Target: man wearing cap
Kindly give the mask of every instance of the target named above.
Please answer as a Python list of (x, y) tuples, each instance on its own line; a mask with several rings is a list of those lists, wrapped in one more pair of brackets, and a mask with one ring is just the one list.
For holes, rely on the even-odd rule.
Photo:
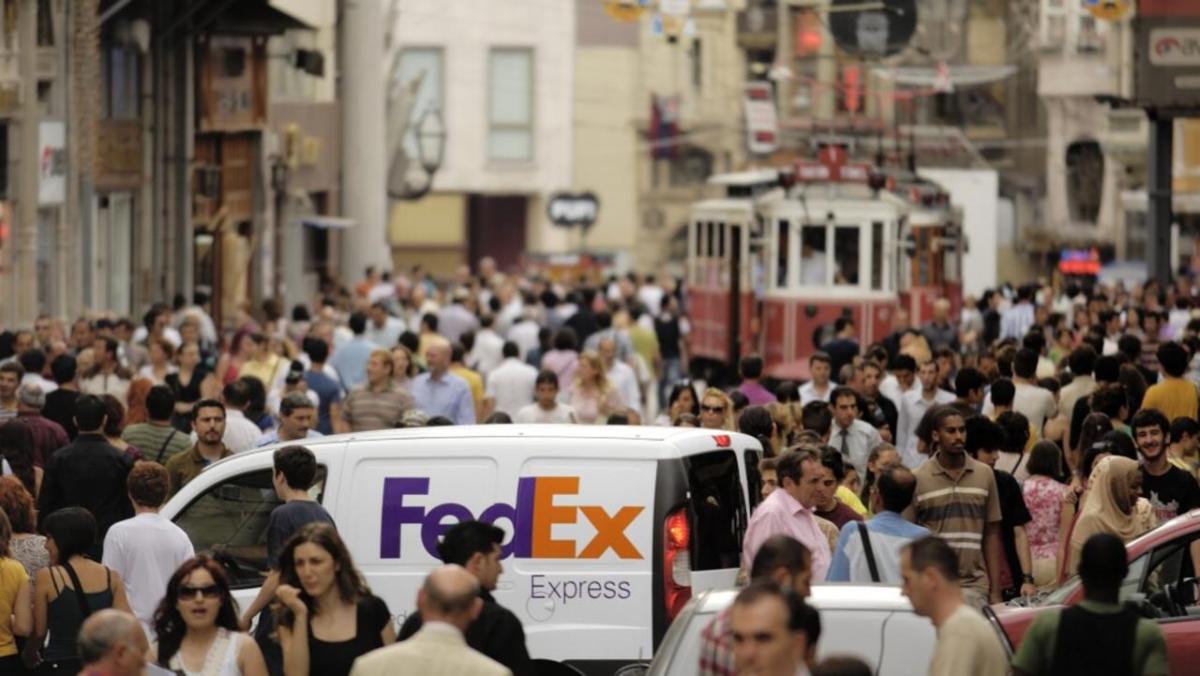
[(33, 441), (33, 457), (35, 466), (44, 466), (44, 462), (57, 450), (69, 444), (69, 437), (61, 425), (42, 416), (41, 412), (45, 404), (46, 395), (39, 385), (32, 383), (27, 383), (19, 386), (17, 390), (17, 418), (26, 424), (30, 431)]
[(317, 419), (317, 407), (305, 393), (293, 391), (285, 395), (279, 404), (279, 424), (276, 430), (271, 431), (261, 436), (254, 445), (261, 447), (280, 442), (295, 442), (324, 436), (319, 432), (313, 429)]

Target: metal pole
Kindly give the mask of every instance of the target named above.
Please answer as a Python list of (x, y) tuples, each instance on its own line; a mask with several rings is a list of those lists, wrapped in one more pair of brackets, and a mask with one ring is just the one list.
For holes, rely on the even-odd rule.
[(391, 256), (386, 227), (387, 213), (386, 179), (387, 173), (385, 108), (386, 90), (383, 69), (384, 56), (382, 3), (377, 0), (342, 0), (338, 42), (342, 51), (339, 66), (342, 108), (341, 123), (342, 145), (342, 164), (341, 187), (343, 215), (355, 221), (352, 231), (341, 237), (342, 252), (340, 278), (347, 287), (352, 286), (367, 265), (391, 269)]
[(1148, 164), (1148, 231), (1147, 261), (1149, 277), (1167, 283), (1172, 275), (1173, 267), (1170, 257), (1170, 238), (1172, 218), (1173, 120), (1170, 116), (1149, 110), (1150, 120), (1149, 159)]

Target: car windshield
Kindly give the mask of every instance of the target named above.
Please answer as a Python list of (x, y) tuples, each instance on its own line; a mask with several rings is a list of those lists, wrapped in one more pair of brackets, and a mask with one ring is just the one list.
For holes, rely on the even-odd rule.
[[(1130, 563), (1128, 573), (1122, 582), (1119, 596), (1122, 601), (1129, 600), (1136, 594), (1140, 592), (1140, 586), (1144, 571), (1149, 559), (1148, 555), (1144, 554)], [(1074, 594), (1076, 590), (1081, 584), (1081, 580), (1078, 575), (1074, 575), (1057, 588), (1040, 599), (1036, 605), (1045, 606), (1064, 605)]]

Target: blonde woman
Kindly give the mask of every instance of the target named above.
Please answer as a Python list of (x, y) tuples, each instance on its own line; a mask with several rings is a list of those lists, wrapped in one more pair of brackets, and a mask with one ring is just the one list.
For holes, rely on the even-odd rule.
[(575, 375), (575, 385), (570, 394), (568, 402), (575, 411), (578, 421), (582, 424), (604, 423), (608, 416), (620, 411), (625, 407), (619, 392), (608, 381), (603, 362), (595, 351), (586, 351), (580, 355)]
[(700, 417), (701, 427), (707, 429), (720, 429), (734, 431), (733, 403), (725, 393), (715, 387), (709, 387), (704, 393), (701, 399), (700, 410)]

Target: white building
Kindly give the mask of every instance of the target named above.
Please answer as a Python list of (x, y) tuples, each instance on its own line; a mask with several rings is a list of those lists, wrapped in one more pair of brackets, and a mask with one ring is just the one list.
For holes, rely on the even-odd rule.
[[(410, 115), (416, 127), (427, 110), (440, 110), (446, 133), (445, 158), (434, 180), (432, 193), (417, 201), (393, 201), (389, 232), (395, 262), (400, 270), (417, 263), (436, 273), (445, 273), (490, 254), (503, 270), (517, 264), (524, 251), (564, 251), (568, 245), (567, 232), (550, 225), (545, 206), (551, 193), (572, 188), (572, 124), (574, 93), (575, 3), (562, 0), (526, 0), (500, 3), (493, 0), (396, 0), (394, 39), (401, 50), (399, 76), (406, 82), (422, 77)], [(411, 156), (417, 154), (415, 137), (405, 142)]]

